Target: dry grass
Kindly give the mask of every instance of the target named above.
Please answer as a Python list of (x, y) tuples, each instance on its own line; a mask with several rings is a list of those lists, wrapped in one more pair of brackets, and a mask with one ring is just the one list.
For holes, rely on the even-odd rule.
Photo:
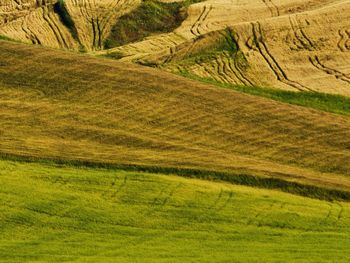
[(124, 0), (120, 1), (108, 0), (91, 1), (93, 0), (83, 1), (78, 0), (78, 1), (71, 0), (66, 2), (67, 9), (76, 26), (78, 33), (79, 41), (86, 51), (103, 49), (103, 43), (108, 37), (113, 26), (116, 22), (118, 18), (136, 8), (141, 2), (140, 0)]
[[(14, 39), (29, 43), (38, 44), (50, 47), (89, 51), (103, 48), (103, 42), (108, 36), (112, 27), (120, 16), (132, 10), (140, 4), (141, 0), (124, 0), (120, 1), (106, 0), (94, 1), (54, 0), (48, 1), (21, 1), (17, 3), (14, 1), (4, 3), (0, 8), (0, 33)], [(74, 23), (75, 28), (77, 32), (77, 36), (72, 35), (69, 30), (55, 10), (54, 5), (58, 2), (65, 6), (67, 14)]]
[(231, 34), (235, 41), (239, 51), (234, 53), (223, 52), (214, 55), (204, 61), (200, 59), (202, 55), (200, 50), (205, 50), (214, 45), (218, 35), (227, 34), (227, 30), (208, 34), (203, 36), (193, 43), (189, 42), (180, 49), (168, 59), (165, 68), (176, 72), (181, 71), (190, 73), (201, 77), (210, 78), (220, 82), (242, 85), (254, 85), (272, 87), (277, 87), (282, 89), (298, 91), (314, 91), (345, 95), (350, 96), (350, 58), (349, 54), (350, 46), (349, 32), (350, 22), (350, 5), (348, 1), (343, 1), (314, 10), (291, 15), (239, 24), (230, 27)]
[(255, 21), (259, 19), (266, 19), (272, 17), (287, 15), (320, 8), (335, 1), (331, 0), (301, 0), (295, 1), (290, 0), (274, 2), (275, 1), (247, 0), (240, 1), (224, 0), (208, 0), (201, 3), (191, 5), (188, 10), (188, 18), (183, 22), (181, 26), (169, 34), (164, 34), (150, 37), (140, 42), (127, 45), (110, 50), (109, 52), (113, 51), (121, 53), (125, 55), (125, 61), (140, 60), (159, 59), (165, 56), (170, 56), (187, 41), (191, 41), (207, 33), (224, 29), (229, 26), (247, 22)]
[[(188, 19), (172, 33), (153, 36), (139, 42), (97, 53), (102, 54), (115, 52), (123, 61), (136, 61), (143, 64), (163, 66), (166, 70), (173, 72), (187, 72), (203, 78), (211, 78), (219, 82), (232, 84), (273, 87), (294, 91), (313, 91), (350, 96), (350, 70), (349, 66), (350, 34), (350, 5), (348, 1), (253, 1), (227, 2), (211, 0), (190, 6)], [(205, 52), (218, 42), (218, 37), (227, 33), (228, 27), (239, 49), (236, 53), (221, 52), (203, 61), (203, 51)]]
[(0, 151), (5, 154), (69, 160), (78, 160), (116, 164), (132, 164), (168, 167), (203, 169), (272, 177), (305, 183), (345, 189), (350, 189), (349, 173), (350, 169), (350, 121), (348, 117), (326, 113), (235, 92), (199, 83), (156, 70), (113, 61), (1, 41), (0, 46)]
[(9, 37), (26, 43), (39, 44), (56, 48), (78, 49), (78, 45), (66, 27), (62, 23), (59, 16), (54, 12), (53, 5), (54, 1), (41, 2), (37, 1), (38, 5), (33, 1), (19, 1), (21, 2), (12, 1), (8, 4), (7, 0), (0, 9), (0, 20), (3, 19), (2, 23), (0, 22), (0, 34), (5, 35)]
[[(172, 32), (166, 33), (171, 28), (165, 28), (157, 33), (140, 33), (151, 25), (139, 26), (148, 21), (153, 24), (152, 20), (143, 15), (147, 10), (141, 9), (133, 13), (140, 6), (141, 0), (124, 0), (120, 1), (104, 0), (98, 1), (86, 0), (52, 0), (36, 4), (30, 1), (22, 1), (18, 4), (7, 0), (0, 8), (0, 34), (20, 41), (58, 48), (72, 49), (90, 52), (96, 55), (106, 55), (123, 61), (136, 62), (147, 65), (162, 65), (164, 69), (173, 72), (186, 72), (203, 78), (210, 78), (223, 83), (271, 87), (294, 91), (313, 91), (350, 96), (350, 28), (350, 3), (346, 0), (299, 0), (295, 1), (255, 0), (232, 1), (228, 0), (209, 0), (188, 6), (186, 20)], [(193, 57), (214, 44), (218, 36), (226, 33), (228, 27), (231, 31), (232, 35), (239, 49), (236, 53), (221, 52), (204, 61)], [(128, 29), (118, 31), (119, 39), (135, 40), (133, 34), (139, 37), (148, 36), (139, 41), (103, 51), (104, 45), (116, 41), (110, 39), (112, 28), (118, 24), (118, 18), (129, 13), (129, 21), (124, 26)], [(64, 14), (74, 26), (74, 30), (70, 30), (54, 7), (59, 1), (64, 7)], [(150, 16), (156, 20), (160, 17), (159, 5)], [(191, 57), (190, 64), (185, 57)]]

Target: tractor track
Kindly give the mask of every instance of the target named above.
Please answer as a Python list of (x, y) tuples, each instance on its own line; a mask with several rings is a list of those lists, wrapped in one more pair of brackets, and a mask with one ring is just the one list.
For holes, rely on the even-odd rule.
[(209, 6), (204, 6), (204, 7), (201, 13), (198, 18), (192, 26), (190, 30), (193, 35), (197, 37), (201, 35), (201, 32), (199, 30), (200, 27), (203, 22), (208, 18), (209, 14), (213, 8), (212, 6), (208, 7)]
[[(344, 208), (342, 204), (338, 202), (332, 202), (334, 203), (329, 203), (329, 208), (327, 214), (323, 219), (322, 222), (326, 223), (330, 221), (331, 219), (333, 222), (331, 223), (334, 223), (334, 220), (336, 221), (335, 223), (337, 223), (343, 218)], [(333, 220), (331, 218), (334, 218)]]
[[(127, 175), (126, 175), (123, 180), (123, 181), (116, 189), (113, 193), (111, 197), (111, 198), (115, 198), (117, 195), (119, 193), (124, 189), (127, 183), (128, 178)], [(113, 187), (113, 182), (112, 185)]]
[(69, 47), (58, 26), (54, 21), (54, 20), (51, 19), (50, 14), (47, 8), (43, 8), (43, 18), (51, 29), (55, 36), (57, 41), (58, 42), (60, 47), (65, 48), (69, 48)]
[(268, 8), (270, 12), (272, 17), (275, 17), (280, 16), (280, 12), (278, 7), (271, 1), (273, 0), (262, 0), (262, 1), (266, 6)]
[(300, 91), (304, 91), (306, 90), (311, 91), (310, 89), (295, 81), (290, 80), (275, 58), (273, 57), (266, 44), (263, 40), (262, 32), (260, 23), (256, 22), (251, 24), (253, 33), (254, 42), (259, 52), (262, 56), (269, 66), (270, 68), (276, 76), (278, 80)]
[(243, 74), (241, 69), (240, 68), (237, 61), (237, 53), (234, 53), (233, 58), (233, 64), (231, 59), (229, 62), (230, 69), (232, 70), (232, 71), (242, 84), (249, 86), (253, 86), (254, 85), (252, 81), (251, 81)]
[(220, 211), (227, 207), (228, 204), (232, 201), (233, 197), (233, 195), (234, 195), (232, 191), (228, 191), (230, 192), (226, 192), (228, 196), (222, 205), (220, 205), (216, 207), (218, 211)]
[(313, 43), (308, 37), (302, 28), (296, 16), (289, 16), (289, 21), (295, 37), (295, 39), (299, 42), (294, 44), (300, 49), (305, 49), (311, 51), (315, 50), (315, 47)]
[(337, 70), (326, 66), (323, 64), (317, 55), (316, 55), (313, 57), (309, 56), (309, 60), (313, 66), (322, 71), (326, 73), (335, 77), (335, 78), (348, 83), (350, 84), (350, 79), (348, 75)]
[(23, 21), (21, 26), (23, 31), (25, 32), (27, 39), (29, 39), (32, 43), (33, 44), (39, 44), (40, 46), (41, 42), (38, 38), (25, 24), (26, 23), (28, 18), (26, 17)]
[(217, 56), (216, 55), (214, 61), (217, 66), (218, 74), (224, 79), (226, 83), (232, 83), (232, 79), (230, 77), (227, 71), (227, 66), (225, 62)]
[(339, 49), (343, 52), (345, 52), (350, 51), (350, 30), (342, 29), (341, 28), (338, 32), (340, 39), (337, 45)]

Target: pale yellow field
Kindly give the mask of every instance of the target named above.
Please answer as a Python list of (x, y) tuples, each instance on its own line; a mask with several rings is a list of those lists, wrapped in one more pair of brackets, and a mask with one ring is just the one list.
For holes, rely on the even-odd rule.
[[(238, 24), (230, 27), (230, 31), (238, 45), (240, 58), (235, 54), (222, 53), (204, 62), (183, 64), (179, 60), (191, 55), (213, 44), (213, 36), (218, 34), (210, 34), (193, 44), (184, 45), (184, 49), (178, 52), (180, 59), (172, 63), (168, 63), (165, 67), (172, 71), (187, 71), (201, 77), (209, 77), (221, 82), (245, 85), (252, 85), (276, 87), (290, 90), (315, 91), (346, 95), (350, 96), (350, 1), (344, 1), (332, 5), (328, 5), (316, 10), (273, 18)], [(172, 59), (176, 58), (176, 53)]]
[(77, 49), (82, 48), (87, 51), (101, 49), (103, 41), (109, 33), (112, 25), (116, 22), (117, 18), (135, 8), (142, 1), (138, 0), (123, 0), (119, 1), (107, 0), (101, 0), (97, 1), (89, 0), (66, 0), (65, 4), (77, 30), (77, 34), (78, 39), (74, 39), (57, 15), (53, 10), (53, 4), (57, 2), (56, 0), (45, 1), (39, 6), (34, 0), (25, 4), (20, 1), (18, 5), (14, 1), (3, 3), (0, 9), (0, 34), (25, 42), (57, 48)]
[(51, 47), (57, 48), (78, 49), (78, 44), (73, 38), (68, 29), (63, 25), (58, 16), (58, 15), (53, 12), (53, 3), (57, 1), (50, 1), (44, 2), (39, 6), (36, 1), (19, 1), (18, 3), (14, 1), (6, 1), (0, 6), (0, 34), (27, 43), (40, 44)]
[[(350, 96), (350, 1), (217, 1), (213, 0), (193, 5), (189, 9), (189, 17), (181, 26), (172, 33), (149, 37), (143, 41), (116, 48), (112, 50), (97, 53), (117, 52), (126, 56), (121, 60), (158, 63), (168, 70), (174, 72), (185, 71), (204, 78), (212, 78), (221, 82), (243, 85), (254, 85), (280, 88), (290, 90), (315, 91), (346, 95)], [(197, 63), (178, 63), (183, 59), (205, 50), (209, 46), (213, 46), (218, 38), (226, 28), (230, 29), (238, 45), (240, 53), (244, 60), (243, 66), (236, 54), (223, 53), (208, 61)]]
[[(124, 0), (120, 1), (104, 0), (97, 1), (87, 0), (66, 0), (65, 4), (78, 32), (74, 38), (67, 28), (63, 25), (57, 14), (53, 12), (53, 5), (57, 0), (39, 2), (33, 1), (22, 1), (18, 2), (6, 0), (0, 7), (0, 34), (29, 43), (40, 44), (51, 47), (90, 51), (97, 55), (103, 55), (109, 53), (118, 53), (122, 61), (128, 61), (157, 64), (172, 72), (184, 71), (200, 77), (211, 78), (221, 82), (236, 84), (266, 86), (298, 91), (317, 91), (350, 96), (350, 0), (300, 0), (296, 1), (286, 0), (236, 0), (210, 0), (191, 5), (187, 10), (188, 16), (180, 27), (169, 33), (156, 34), (138, 42), (103, 51), (104, 40), (109, 36), (112, 26), (117, 22), (119, 17), (137, 8), (141, 2), (140, 0)], [(192, 63), (184, 63), (182, 60), (204, 50), (209, 46), (213, 46), (228, 27), (239, 47), (239, 53), (233, 54), (223, 52), (208, 60), (202, 61), (193, 60)]]

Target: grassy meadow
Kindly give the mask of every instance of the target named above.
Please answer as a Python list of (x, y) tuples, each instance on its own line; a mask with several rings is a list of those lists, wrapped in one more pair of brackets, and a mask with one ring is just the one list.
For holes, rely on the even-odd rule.
[(77, 262), (235, 262), (349, 262), (349, 258), (350, 208), (349, 203), (321, 201), (278, 192), (203, 180), (181, 178), (176, 176), (107, 169), (76, 168), (67, 166), (16, 162), (2, 160), (0, 164), (0, 256), (1, 262), (60, 262), (64, 261)]

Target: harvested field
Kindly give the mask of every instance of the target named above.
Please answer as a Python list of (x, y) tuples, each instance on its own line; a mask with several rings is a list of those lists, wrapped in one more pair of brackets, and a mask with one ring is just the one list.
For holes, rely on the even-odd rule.
[[(315, 91), (350, 96), (349, 74), (350, 70), (350, 41), (349, 37), (350, 31), (350, 1), (301, 1), (283, 1), (278, 4), (271, 1), (257, 1), (255, 5), (247, 2), (234, 3), (209, 1), (189, 6), (189, 17), (181, 26), (172, 33), (154, 36), (142, 41), (98, 53), (102, 54), (106, 53), (112, 57), (114, 51), (122, 61), (136, 61), (142, 64), (151, 65), (157, 65), (171, 72), (186, 72), (204, 78), (210, 78), (220, 82), (241, 85), (273, 87), (289, 90), (300, 91)], [(215, 54), (203, 61), (203, 53), (216, 46), (227, 34), (228, 30), (238, 49), (234, 53), (222, 52)]]
[[(124, 0), (118, 1), (106, 0), (102, 1), (74, 0), (54, 0), (40, 2), (34, 1), (30, 4), (20, 4), (14, 5), (13, 2), (4, 4), (3, 10), (7, 11), (2, 15), (0, 8), (0, 33), (14, 39), (29, 43), (38, 44), (50, 47), (89, 51), (102, 48), (104, 39), (107, 38), (111, 28), (119, 16), (121, 16), (136, 7), (141, 2), (138, 0)], [(75, 32), (72, 34), (69, 27), (73, 27)], [(72, 22), (65, 23), (67, 18)], [(1, 17), (3, 22), (1, 24)]]
[(24, 156), (42, 159), (57, 159), (114, 164), (141, 165), (172, 168), (208, 170), (267, 177), (341, 189), (350, 189), (348, 174), (350, 170), (350, 128), (350, 122), (348, 117), (313, 110), (218, 88), (139, 66), (74, 54), (6, 42), (0, 43), (1, 127), (0, 152), (5, 156)]
[[(198, 43), (185, 45), (182, 51), (178, 51), (179, 56), (176, 60), (176, 55), (172, 54), (172, 62), (168, 63), (164, 67), (173, 72), (187, 72), (205, 78), (211, 78), (221, 82), (242, 85), (253, 85), (271, 87), (276, 87), (288, 90), (303, 91), (315, 91), (350, 96), (350, 81), (349, 77), (350, 67), (350, 55), (348, 51), (348, 33), (346, 28), (350, 28), (350, 2), (345, 1), (323, 8), (298, 14), (285, 15), (280, 17), (239, 24), (229, 28), (229, 33), (234, 39), (237, 46), (237, 51), (229, 53), (223, 52), (214, 55), (202, 62), (196, 55), (201, 56), (201, 52), (195, 49), (203, 50), (216, 44), (208, 44), (206, 39), (211, 39), (214, 34), (198, 39)], [(227, 34), (227, 31), (219, 31), (216, 35)]]
[[(131, 34), (137, 34), (136, 29), (131, 29), (132, 25), (145, 24), (144, 19), (148, 16), (156, 21), (158, 12), (162, 5), (133, 13), (141, 4), (141, 0), (130, 0), (114, 1), (110, 0), (96, 1), (54, 0), (37, 4), (30, 1), (15, 5), (13, 1), (6, 2), (0, 10), (0, 34), (21, 41), (53, 47), (85, 51), (97, 55), (106, 55), (115, 59), (161, 67), (167, 71), (187, 73), (225, 83), (241, 85), (273, 87), (294, 91), (315, 91), (350, 96), (350, 2), (346, 0), (333, 0), (283, 1), (261, 0), (248, 1), (210, 0), (198, 3), (185, 1), (192, 4), (186, 7), (182, 12), (186, 12), (186, 18), (181, 25), (172, 32), (167, 33), (157, 32), (153, 35), (140, 25), (140, 31), (144, 31), (145, 38), (133, 43), (125, 43), (121, 46), (113, 47), (113, 39), (110, 39), (112, 30), (120, 18), (131, 13), (127, 26), (134, 33), (117, 28), (121, 39), (133, 41), (138, 37)], [(205, 60), (194, 57), (214, 45), (220, 35), (227, 35), (228, 30), (238, 49), (234, 52), (218, 52)], [(149, 2), (149, 7), (156, 6), (156, 2)], [(143, 12), (151, 12), (145, 16)]]

